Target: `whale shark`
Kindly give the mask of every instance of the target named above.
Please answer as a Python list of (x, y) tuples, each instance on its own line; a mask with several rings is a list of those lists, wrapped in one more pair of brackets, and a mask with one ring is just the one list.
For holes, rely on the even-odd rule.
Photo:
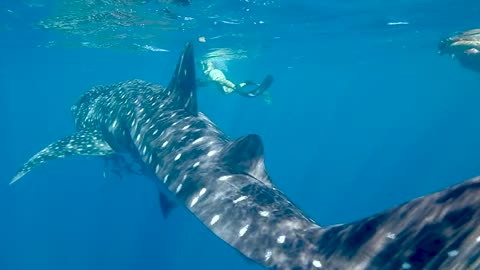
[(343, 270), (460, 269), (480, 269), (480, 176), (402, 204), (380, 213), (350, 223), (322, 226), (309, 217), (275, 186), (266, 169), (263, 144), (259, 135), (251, 134), (232, 140), (205, 115), (198, 110), (197, 100), (193, 43), (187, 43), (167, 87), (137, 79), (104, 86), (97, 86), (86, 92), (72, 107), (76, 132), (49, 145), (26, 162), (12, 179), (11, 184), (16, 183), (30, 171), (52, 160), (77, 155), (108, 157), (127, 155), (142, 167), (142, 172), (156, 182), (168, 200), (161, 199), (163, 211), (167, 212), (174, 205), (182, 205), (187, 209), (214, 234), (251, 261), (267, 269), (290, 270), (312, 270), (316, 269)]

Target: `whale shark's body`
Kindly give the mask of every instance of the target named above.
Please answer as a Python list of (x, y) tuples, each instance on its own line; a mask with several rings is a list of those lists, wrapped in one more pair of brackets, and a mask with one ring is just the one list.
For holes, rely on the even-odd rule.
[(145, 173), (151, 176), (215, 234), (250, 260), (271, 269), (290, 270), (322, 269), (337, 270), (364, 270), (433, 269), (437, 270), (480, 269), (480, 178), (473, 179), (440, 192), (416, 199), (391, 210), (349, 224), (322, 227), (306, 216), (281, 192), (272, 183), (264, 167), (262, 142), (258, 136), (250, 135), (231, 141), (205, 116), (197, 110), (193, 48), (189, 43), (179, 61), (170, 85), (166, 88), (142, 81), (135, 80), (102, 87), (96, 87), (85, 93), (78, 103), (72, 107), (78, 132), (47, 147), (29, 160), (19, 172), (12, 182), (16, 181), (28, 172), (48, 160), (73, 155), (90, 155), (107, 156), (121, 154), (128, 154), (145, 169)]

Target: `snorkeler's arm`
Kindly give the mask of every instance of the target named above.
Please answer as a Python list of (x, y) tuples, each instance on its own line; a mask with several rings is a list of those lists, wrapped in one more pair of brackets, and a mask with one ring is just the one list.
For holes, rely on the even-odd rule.
[(206, 75), (208, 75), (210, 72), (211, 71), (214, 69), (211, 67), (209, 67), (202, 72)]

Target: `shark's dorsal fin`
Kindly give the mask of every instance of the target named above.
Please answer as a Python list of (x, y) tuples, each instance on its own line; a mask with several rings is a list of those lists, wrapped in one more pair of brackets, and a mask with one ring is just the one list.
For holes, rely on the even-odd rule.
[(26, 174), (32, 170), (51, 160), (63, 158), (74, 155), (82, 155), (103, 156), (111, 154), (114, 152), (108, 144), (102, 137), (100, 132), (95, 130), (83, 130), (66, 137), (51, 144), (36, 154), (27, 162), (26, 162), (9, 184), (13, 184)]
[(186, 46), (177, 64), (175, 71), (168, 87), (168, 91), (174, 93), (175, 97), (179, 99), (180, 103), (184, 105), (185, 110), (189, 112), (194, 115), (198, 115), (197, 104), (196, 82), (195, 67), (193, 45), (190, 41)]
[(245, 173), (250, 175), (270, 186), (271, 185), (271, 181), (266, 171), (264, 161), (264, 153), (263, 144), (259, 136), (254, 134), (251, 134), (240, 138), (228, 144), (222, 151), (222, 159), (225, 165), (227, 166), (236, 173)]

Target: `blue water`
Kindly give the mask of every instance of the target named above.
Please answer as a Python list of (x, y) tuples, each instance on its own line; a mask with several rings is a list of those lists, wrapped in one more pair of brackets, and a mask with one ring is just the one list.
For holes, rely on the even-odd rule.
[[(103, 162), (100, 158), (78, 157), (55, 161), (29, 174), (16, 185), (8, 186), (9, 180), (28, 158), (51, 142), (73, 132), (73, 123), (69, 108), (83, 92), (94, 86), (139, 78), (166, 85), (169, 80), (180, 51), (186, 42), (201, 36), (226, 35), (223, 39), (194, 43), (199, 58), (213, 47), (240, 47), (249, 49), (249, 57), (228, 62), (228, 74), (235, 81), (246, 79), (261, 80), (267, 73), (276, 77), (272, 87), (273, 105), (266, 105), (260, 98), (250, 99), (237, 96), (224, 96), (211, 87), (199, 89), (199, 108), (232, 138), (252, 133), (260, 134), (264, 142), (266, 165), (274, 183), (311, 217), (323, 225), (349, 222), (379, 212), (416, 197), (442, 189), (480, 174), (478, 103), (480, 99), (480, 75), (463, 68), (450, 58), (437, 56), (437, 42), (446, 35), (474, 27), (480, 13), (479, 1), (413, 1), (397, 1), (387, 4), (382, 1), (277, 1), (253, 5), (243, 2), (215, 1), (221, 14), (241, 18), (241, 8), (248, 4), (254, 13), (239, 25), (212, 24), (212, 19), (200, 18), (198, 25), (185, 31), (168, 33), (163, 40), (155, 40), (157, 47), (166, 48), (171, 52), (139, 52), (121, 48), (99, 49), (77, 46), (58, 46), (47, 48), (37, 45), (63, 38), (62, 33), (41, 30), (34, 25), (53, 10), (51, 0), (39, 7), (38, 2), (8, 0), (0, 3), (0, 60), (1, 165), (0, 186), (0, 269), (16, 270), (135, 269), (261, 269), (242, 258), (238, 253), (213, 235), (181, 206), (166, 220), (162, 218), (155, 186), (149, 178), (127, 176), (122, 179), (102, 176)], [(195, 13), (206, 0), (178, 10), (183, 14)], [(397, 21), (409, 22), (403, 25), (387, 25)], [(261, 25), (252, 22), (264, 20)]]

